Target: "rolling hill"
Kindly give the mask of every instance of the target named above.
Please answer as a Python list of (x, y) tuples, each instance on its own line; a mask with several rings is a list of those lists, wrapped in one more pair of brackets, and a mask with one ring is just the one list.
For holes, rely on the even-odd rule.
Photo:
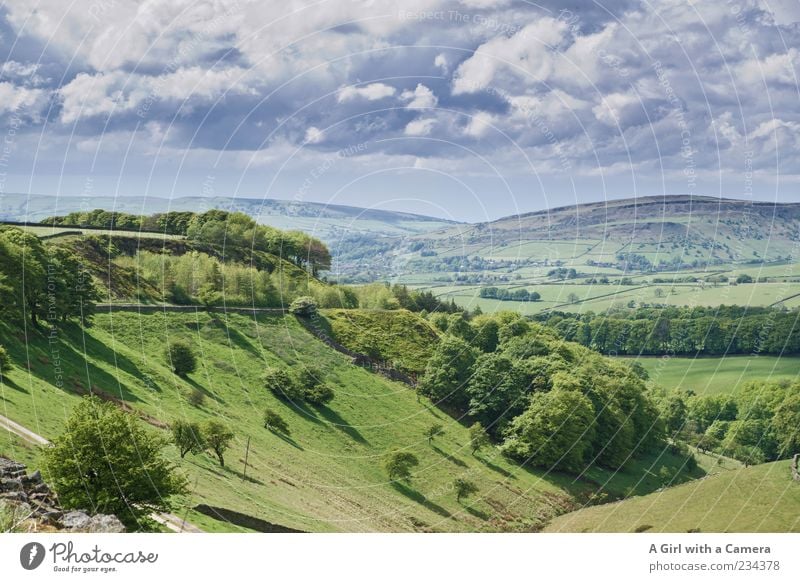
[(699, 480), (669, 488), (644, 496), (631, 498), (615, 503), (587, 508), (558, 517), (547, 526), (546, 532), (685, 532), (690, 531), (713, 532), (800, 532), (800, 482), (792, 480), (789, 460), (719, 472)]

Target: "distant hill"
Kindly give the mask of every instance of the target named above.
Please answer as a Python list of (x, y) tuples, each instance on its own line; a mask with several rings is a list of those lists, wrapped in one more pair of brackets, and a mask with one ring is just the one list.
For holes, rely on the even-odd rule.
[(107, 196), (94, 196), (90, 198), (67, 196), (5, 194), (0, 197), (0, 220), (37, 222), (49, 216), (66, 214), (71, 212), (99, 208), (135, 214), (150, 214), (169, 211), (203, 211), (213, 208), (240, 211), (256, 218), (259, 222), (283, 229), (296, 229), (311, 233), (324, 240), (331, 241), (351, 233), (390, 236), (416, 234), (444, 228), (457, 224), (452, 221), (409, 213), (301, 201), (195, 196), (170, 199), (154, 197), (130, 196), (117, 197)]

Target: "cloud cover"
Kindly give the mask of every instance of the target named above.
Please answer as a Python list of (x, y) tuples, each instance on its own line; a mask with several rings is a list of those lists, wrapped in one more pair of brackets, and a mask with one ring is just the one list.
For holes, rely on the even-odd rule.
[(156, 0), (97, 0), (89, 5), (50, 0), (7, 0), (0, 34), (5, 63), (0, 71), (0, 119), (20, 125), (18, 144), (33, 139), (42, 164), (65, 167), (117, 156), (119, 143), (127, 141), (131, 163), (154, 164), (153, 155), (182, 158), (184, 173), (213, 164), (230, 168), (258, 167), (278, 171), (289, 163), (314, 164), (334, 152), (359, 144), (368, 144), (340, 164), (353, 175), (378, 168), (442, 165), (452, 172), (475, 172), (477, 155), (501, 174), (593, 176), (633, 173), (653, 179), (668, 175), (683, 190), (687, 174), (714, 176), (748, 169), (778, 182), (795, 183), (800, 175), (800, 87), (800, 13), (791, 2), (684, 0), (539, 2), (475, 0), (344, 1)]

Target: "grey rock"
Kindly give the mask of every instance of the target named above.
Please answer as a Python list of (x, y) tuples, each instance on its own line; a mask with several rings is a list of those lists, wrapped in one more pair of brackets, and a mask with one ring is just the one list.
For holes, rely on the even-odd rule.
[(87, 514), (81, 511), (69, 511), (62, 516), (61, 523), (64, 528), (76, 530), (84, 527), (89, 524), (90, 518)]
[(120, 522), (118, 518), (112, 515), (99, 514), (90, 517), (85, 513), (81, 511), (72, 511), (63, 515), (61, 521), (62, 526), (66, 529), (73, 532), (92, 533), (121, 533), (125, 531), (124, 525)]
[(23, 490), (23, 483), (21, 479), (15, 478), (2, 478), (0, 481), (0, 491), (18, 491)]

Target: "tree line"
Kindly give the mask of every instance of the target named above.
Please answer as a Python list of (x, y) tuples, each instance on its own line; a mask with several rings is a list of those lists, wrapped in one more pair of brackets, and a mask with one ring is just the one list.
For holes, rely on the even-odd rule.
[(652, 451), (665, 442), (664, 424), (655, 402), (646, 391), (644, 379), (637, 370), (623, 362), (608, 359), (580, 345), (565, 342), (551, 330), (509, 312), (491, 316), (479, 315), (468, 321), (460, 314), (431, 316), (433, 324), (446, 323), (446, 331), (429, 362), (417, 389), (439, 405), (479, 423), (507, 456), (533, 466), (577, 472), (592, 464), (618, 469), (636, 456)]
[(566, 340), (576, 342), (605, 354), (618, 355), (710, 355), (758, 353), (783, 355), (800, 353), (800, 311), (769, 308), (723, 307), (718, 308), (688, 307), (644, 308), (601, 314), (588, 313), (578, 314), (555, 312), (533, 316), (537, 320), (543, 322)]
[(174, 235), (182, 235), (199, 244), (209, 247), (221, 256), (237, 260), (247, 259), (252, 251), (261, 251), (281, 257), (302, 268), (308, 268), (315, 277), (322, 271), (331, 269), (331, 256), (327, 246), (318, 239), (299, 231), (284, 231), (270, 226), (257, 224), (254, 219), (243, 213), (213, 209), (203, 213), (183, 212), (170, 212), (145, 216), (96, 209), (88, 212), (75, 212), (62, 216), (49, 217), (42, 220), (42, 224), (57, 226), (89, 226), (119, 230), (152, 230)]

